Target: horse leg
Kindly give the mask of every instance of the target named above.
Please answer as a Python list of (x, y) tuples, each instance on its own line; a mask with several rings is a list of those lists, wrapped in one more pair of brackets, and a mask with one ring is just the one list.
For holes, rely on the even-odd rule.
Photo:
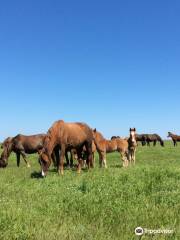
[[(128, 160), (126, 154), (124, 152), (120, 152), (120, 155), (122, 159), (123, 163), (123, 167), (128, 167)], [(128, 151), (128, 155), (129, 161), (131, 157), (129, 152)]]
[(81, 148), (77, 150), (78, 160), (78, 164), (77, 173), (80, 174), (81, 173), (82, 163), (83, 159), (82, 161), (82, 148)]
[(94, 167), (93, 163), (92, 148), (92, 142), (87, 144), (86, 143), (87, 157), (88, 169), (89, 167), (93, 168)]
[(54, 151), (53, 152), (51, 156), (53, 163), (54, 167), (56, 167), (56, 159)]
[(98, 151), (99, 159), (99, 166), (101, 169), (102, 165), (102, 155), (101, 151)]
[(135, 166), (136, 158), (136, 149), (134, 149), (133, 154), (133, 162)]
[(93, 162), (94, 168), (95, 166), (95, 153), (93, 151), (92, 156)]
[(16, 153), (17, 165), (18, 168), (20, 165), (20, 153), (18, 153), (20, 152)]
[(59, 147), (57, 148), (55, 148), (53, 154), (54, 159), (52, 158), (54, 166), (55, 167), (57, 167), (59, 163), (60, 159), (58, 158), (60, 158), (59, 153)]
[(24, 151), (21, 151), (20, 154), (20, 156), (21, 154), (28, 168), (30, 168), (31, 167), (29, 163), (26, 159), (26, 155)]
[(103, 165), (106, 169), (107, 167), (106, 155), (106, 151), (102, 151), (104, 152), (101, 152), (102, 156), (101, 168)]
[(53, 154), (52, 152), (51, 156), (53, 163), (55, 169), (57, 166), (57, 164), (59, 160), (59, 149), (56, 148), (53, 150)]
[(64, 174), (64, 159), (66, 150), (65, 149), (65, 145), (62, 145), (61, 148), (60, 157), (60, 161), (58, 165), (58, 173), (62, 175)]
[(72, 169), (73, 165), (73, 152), (71, 150), (70, 155), (70, 166)]
[(70, 161), (69, 160), (68, 151), (65, 151), (65, 156), (67, 168), (70, 168)]

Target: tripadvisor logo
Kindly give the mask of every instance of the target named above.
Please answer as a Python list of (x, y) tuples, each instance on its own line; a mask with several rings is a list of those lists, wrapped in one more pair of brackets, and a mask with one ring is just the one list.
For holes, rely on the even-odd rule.
[(144, 233), (144, 229), (141, 227), (137, 227), (135, 230), (135, 234), (138, 236), (142, 236)]
[(137, 236), (141, 236), (147, 234), (151, 235), (156, 234), (173, 234), (174, 232), (174, 230), (166, 229), (158, 229), (154, 230), (140, 227), (138, 227), (135, 229), (135, 233)]

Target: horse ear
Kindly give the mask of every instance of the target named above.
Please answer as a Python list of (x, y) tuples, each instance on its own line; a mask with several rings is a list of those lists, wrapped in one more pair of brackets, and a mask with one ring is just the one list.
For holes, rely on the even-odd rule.
[(131, 131), (131, 128), (128, 130)]
[(96, 131), (96, 127), (93, 131), (95, 134), (97, 130)]
[(136, 128), (134, 128), (134, 131), (136, 131)]

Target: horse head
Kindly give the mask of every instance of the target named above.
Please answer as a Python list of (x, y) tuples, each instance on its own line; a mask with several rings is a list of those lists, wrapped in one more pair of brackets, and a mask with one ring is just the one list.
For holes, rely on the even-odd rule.
[(3, 141), (5, 142), (3, 142), (1, 147), (3, 150), (2, 154), (1, 155), (1, 161), (7, 162), (10, 154), (11, 154), (13, 147), (13, 138), (9, 137), (8, 138)]
[(129, 132), (130, 130), (130, 139), (132, 143), (135, 143), (136, 141), (136, 128), (130, 128)]
[(172, 135), (172, 133), (170, 132), (168, 132), (168, 136), (166, 137), (171, 137)]
[(41, 173), (42, 177), (46, 177), (47, 175), (48, 170), (51, 164), (51, 158), (45, 148), (42, 148), (44, 149), (38, 151), (39, 157), (39, 163), (41, 167)]

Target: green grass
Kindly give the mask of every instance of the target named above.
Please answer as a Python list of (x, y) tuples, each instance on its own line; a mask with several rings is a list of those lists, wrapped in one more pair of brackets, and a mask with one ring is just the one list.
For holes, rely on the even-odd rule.
[(123, 169), (118, 153), (109, 154), (107, 158), (108, 170), (98, 168), (98, 160), (95, 169), (88, 172), (84, 171), (79, 175), (74, 171), (70, 170), (66, 170), (64, 176), (59, 176), (54, 172), (52, 167), (46, 179), (36, 178), (36, 174), (31, 173), (40, 171), (40, 167), (37, 161), (37, 155), (28, 156), (32, 166), (29, 170), (25, 165), (22, 159), (20, 168), (16, 168), (15, 154), (10, 156), (8, 168), (0, 170), (0, 240), (16, 240), (67, 239), (78, 240), (82, 239), (103, 240), (108, 240), (117, 239), (122, 240), (139, 239), (134, 233), (134, 229), (139, 226), (151, 229), (173, 229), (175, 234), (169, 235), (144, 236), (140, 239), (180, 239), (180, 147), (174, 148), (170, 142), (166, 142), (165, 149), (159, 146), (155, 147), (138, 147), (137, 156), (137, 162), (136, 166)]

